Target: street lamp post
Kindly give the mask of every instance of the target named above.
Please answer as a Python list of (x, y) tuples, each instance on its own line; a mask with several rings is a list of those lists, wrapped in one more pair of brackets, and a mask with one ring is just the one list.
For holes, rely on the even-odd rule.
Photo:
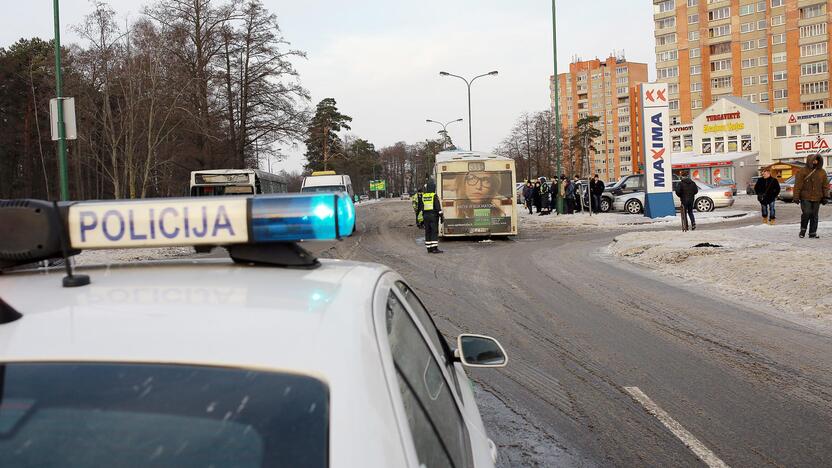
[(59, 166), (60, 186), (60, 196), (61, 200), (65, 201), (69, 199), (68, 183), (68, 171), (66, 155), (66, 136), (64, 122), (63, 101), (61, 53), (59, 9), (59, 0), (53, 0), (54, 28), (54, 33), (55, 37), (54, 42), (55, 68), (57, 108), (57, 125), (58, 147), (57, 147)]
[(458, 78), (462, 80), (466, 83), (467, 89), (468, 102), (469, 128), (469, 151), (472, 151), (472, 132), (471, 109), (471, 87), (474, 81), (478, 78), (486, 76), (496, 76), (498, 73), (498, 71), (491, 71), (491, 72), (476, 76), (469, 81), (465, 78), (461, 76), (449, 73), (444, 71), (439, 71), (440, 76), (449, 76)]
[[(556, 162), (556, 172), (555, 176), (558, 184), (560, 184), (559, 178), (561, 174), (561, 155), (562, 151), (561, 132), (561, 125), (559, 107), (559, 85), (557, 55), (556, 14), (556, 0), (552, 0), (552, 19), (553, 41), (554, 85), (555, 117)], [(558, 214), (564, 214), (564, 201), (560, 194), (560, 187), (556, 192), (556, 209)]]
[(439, 132), (443, 135), (444, 139), (442, 143), (442, 149), (445, 150), (445, 144), (448, 138), (447, 135), (447, 126), (453, 123), (460, 122), (464, 120), (462, 118), (444, 123), (430, 119), (426, 119), (426, 123), (435, 123), (442, 126), (442, 130)]

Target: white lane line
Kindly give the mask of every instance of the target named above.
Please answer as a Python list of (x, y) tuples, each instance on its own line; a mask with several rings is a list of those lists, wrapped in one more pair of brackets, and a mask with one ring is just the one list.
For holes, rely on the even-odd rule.
[(694, 454), (708, 466), (712, 468), (728, 468), (730, 467), (719, 458), (701, 442), (655, 403), (637, 387), (623, 387), (627, 392), (651, 414), (654, 416), (691, 450)]

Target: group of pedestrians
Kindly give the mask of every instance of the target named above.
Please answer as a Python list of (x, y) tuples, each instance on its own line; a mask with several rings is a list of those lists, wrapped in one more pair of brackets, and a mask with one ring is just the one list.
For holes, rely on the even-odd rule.
[[(525, 202), (525, 208), (532, 214), (537, 213), (541, 216), (551, 214), (555, 207), (559, 195), (564, 201), (564, 214), (573, 214), (577, 211), (583, 211), (585, 205), (582, 201), (585, 191), (582, 186), (581, 180), (576, 174), (571, 181), (567, 176), (562, 174), (559, 179), (548, 184), (545, 176), (533, 181), (527, 179), (522, 189), (522, 195)], [(606, 187), (597, 174), (589, 181), (589, 196), (592, 211), (596, 213), (600, 212), (601, 197)]]

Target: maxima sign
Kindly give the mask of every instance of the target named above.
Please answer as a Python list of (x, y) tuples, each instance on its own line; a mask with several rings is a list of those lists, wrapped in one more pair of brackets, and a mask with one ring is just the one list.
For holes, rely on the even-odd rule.
[(828, 154), (832, 153), (832, 135), (817, 135), (815, 136), (806, 136), (785, 138), (781, 139), (781, 159), (788, 159), (793, 158), (796, 159), (802, 159), (811, 154)]
[(668, 89), (666, 83), (646, 83), (640, 85), (640, 101), (642, 137), (642, 153), (644, 157), (646, 195), (644, 211), (646, 216), (653, 218), (675, 215), (675, 208), (672, 196), (672, 176), (670, 134), (669, 122)]

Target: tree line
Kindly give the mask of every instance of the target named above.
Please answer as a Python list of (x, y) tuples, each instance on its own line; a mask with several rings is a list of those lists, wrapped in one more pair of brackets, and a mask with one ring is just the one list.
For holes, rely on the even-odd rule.
[(600, 118), (596, 116), (590, 116), (579, 119), (574, 126), (562, 126), (560, 137), (561, 173), (557, 174), (557, 163), (558, 141), (552, 112), (548, 110), (531, 113), (525, 112), (518, 117), (508, 136), (504, 138), (495, 151), (498, 154), (514, 159), (518, 179), (533, 179), (541, 176), (554, 177), (561, 174), (585, 176), (589, 174), (592, 156), (596, 150), (592, 142), (602, 134), (595, 126)]
[[(199, 169), (257, 167), (259, 158), (275, 156), (280, 147), (303, 139), (309, 117), (309, 93), (301, 84), (292, 60), (305, 58), (304, 52), (292, 49), (281, 33), (276, 16), (266, 9), (261, 0), (159, 0), (142, 8), (142, 16), (124, 24), (106, 2), (96, 2), (82, 23), (73, 27), (82, 42), (62, 48), (65, 95), (75, 97), (78, 139), (69, 142), (70, 197), (76, 199), (186, 195), (190, 171)], [(53, 42), (34, 38), (22, 39), (7, 48), (0, 48), (0, 153), (0, 198), (31, 197), (55, 199), (58, 192), (57, 158), (49, 129), (49, 100), (55, 93)]]

